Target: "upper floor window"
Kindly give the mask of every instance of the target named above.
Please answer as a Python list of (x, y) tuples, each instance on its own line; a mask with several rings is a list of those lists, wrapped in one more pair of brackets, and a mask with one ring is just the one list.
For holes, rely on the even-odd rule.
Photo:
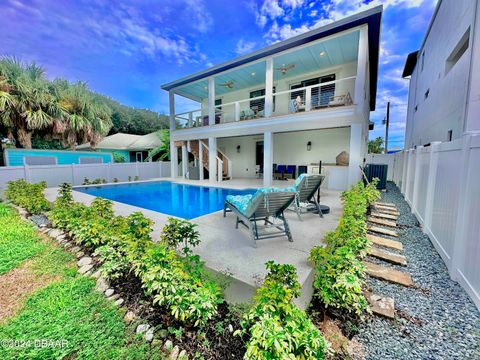
[[(300, 83), (294, 84), (289, 87), (292, 89), (298, 89), (314, 85), (325, 83), (330, 83), (320, 87), (316, 87), (312, 88), (311, 93), (312, 103), (314, 107), (320, 106), (324, 106), (328, 105), (331, 99), (335, 94), (335, 83), (333, 83), (336, 79), (335, 74), (328, 75), (316, 78), (301, 81)], [(304, 103), (305, 101), (305, 90), (301, 90), (297, 91), (290, 92), (291, 101), (299, 97), (301, 98), (301, 102)]]
[(469, 27), (462, 37), (448, 57), (446, 61), (445, 70), (445, 74), (447, 74), (455, 65), (460, 59), (466, 51), (468, 49), (469, 43), (470, 28)]

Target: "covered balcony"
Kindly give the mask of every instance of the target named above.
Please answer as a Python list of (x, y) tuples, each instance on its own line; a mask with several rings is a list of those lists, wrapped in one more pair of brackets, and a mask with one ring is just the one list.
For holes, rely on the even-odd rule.
[[(365, 84), (368, 73), (364, 42), (368, 41), (365, 28), (356, 28), (336, 35), (324, 38), (238, 66), (211, 76), (187, 82), (170, 90), (171, 123), (172, 130), (178, 130), (261, 119), (310, 114), (317, 116), (322, 111), (355, 106), (366, 101)], [(176, 101), (179, 96), (192, 100), (192, 107), (180, 109)]]

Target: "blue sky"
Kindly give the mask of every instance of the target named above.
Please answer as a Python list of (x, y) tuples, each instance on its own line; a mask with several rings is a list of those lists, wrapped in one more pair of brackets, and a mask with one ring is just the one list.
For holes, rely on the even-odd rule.
[(62, 77), (72, 81), (86, 80), (92, 89), (131, 106), (148, 108), (168, 114), (168, 95), (160, 89), (160, 85), (188, 74), (320, 26), (376, 5), (384, 4), (377, 104), (377, 111), (371, 114), (376, 126), (370, 137), (383, 136), (385, 128), (381, 125), (387, 101), (392, 101), (390, 146), (403, 146), (408, 83), (401, 75), (406, 55), (420, 46), (435, 5), (435, 0), (258, 0), (177, 0), (173, 1), (157, 0), (116, 1), (104, 0), (0, 0), (0, 55), (15, 56), (26, 61), (34, 61), (45, 67), (49, 78)]

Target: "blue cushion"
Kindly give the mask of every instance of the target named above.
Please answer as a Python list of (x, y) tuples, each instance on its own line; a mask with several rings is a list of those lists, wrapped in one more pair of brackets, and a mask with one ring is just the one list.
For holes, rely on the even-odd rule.
[(249, 194), (245, 195), (228, 195), (226, 198), (227, 201), (237, 208), (240, 212), (245, 213), (246, 210), (252, 199), (253, 195)]
[(301, 183), (302, 179), (306, 177), (307, 175), (308, 174), (304, 173), (300, 175), (299, 175), (295, 181), (293, 186), (296, 187)]

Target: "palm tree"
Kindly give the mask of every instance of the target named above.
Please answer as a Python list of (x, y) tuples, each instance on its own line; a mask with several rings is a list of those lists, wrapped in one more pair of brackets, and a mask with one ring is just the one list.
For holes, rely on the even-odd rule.
[(148, 158), (147, 156), (146, 161), (150, 161), (154, 156), (160, 153), (161, 155), (158, 160), (161, 160), (170, 159), (170, 134), (169, 130), (157, 130), (156, 134), (162, 142), (161, 145), (149, 151)]
[(31, 138), (34, 131), (45, 129), (53, 125), (54, 120), (60, 121), (65, 115), (55, 96), (50, 90), (42, 68), (33, 63), (29, 64), (23, 63), (13, 58), (0, 58), (0, 122), (11, 132), (16, 132), (20, 144), (25, 148), (31, 148)]
[(63, 140), (67, 142), (73, 151), (79, 139), (81, 143), (90, 142), (94, 148), (99, 140), (108, 133), (112, 125), (110, 108), (106, 105), (94, 94), (88, 89), (86, 83), (82, 82), (71, 84), (65, 80), (55, 80), (52, 84), (52, 88), (59, 100), (60, 105), (66, 111), (66, 117), (62, 127)]

